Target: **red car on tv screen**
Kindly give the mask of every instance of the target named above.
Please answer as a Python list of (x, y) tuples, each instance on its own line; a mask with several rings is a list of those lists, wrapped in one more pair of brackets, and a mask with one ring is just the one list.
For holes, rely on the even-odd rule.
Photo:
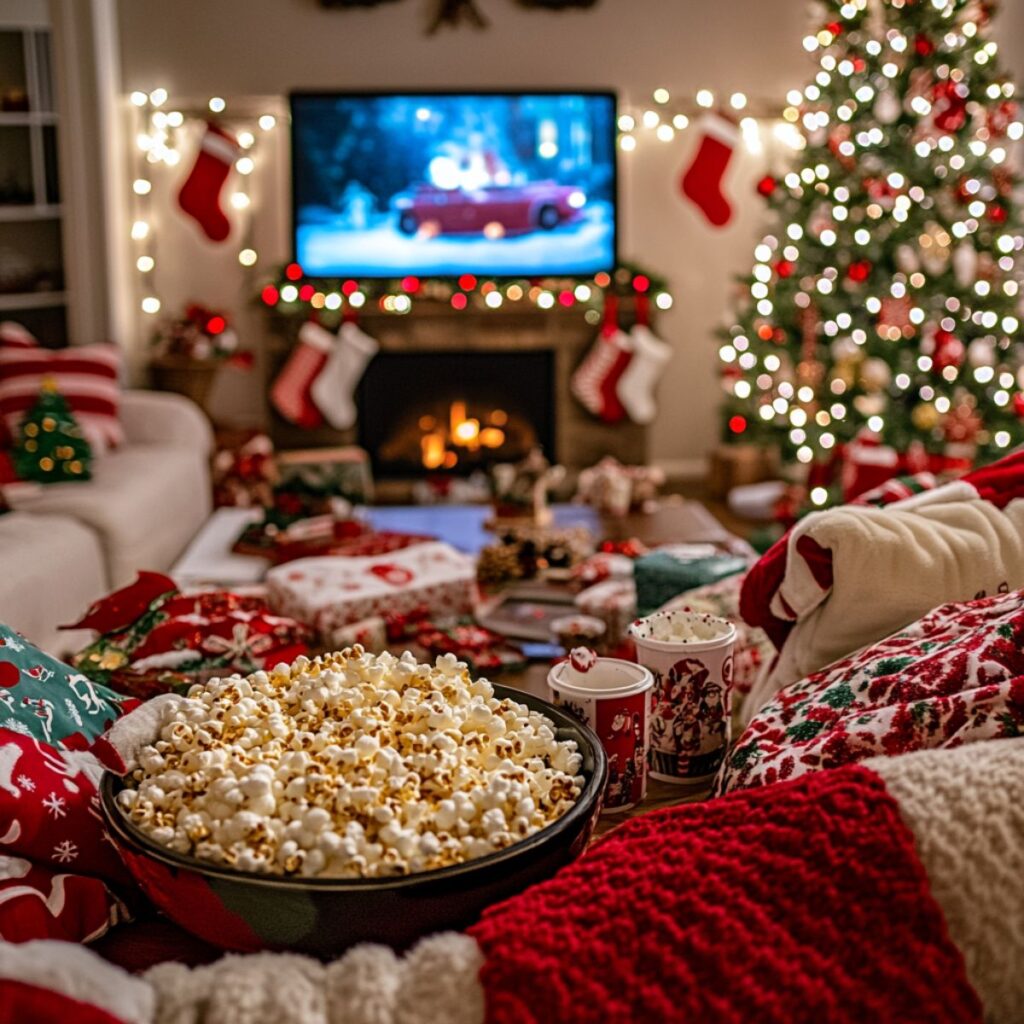
[(459, 188), (443, 189), (427, 184), (420, 184), (413, 193), (400, 196), (395, 200), (399, 230), (408, 235), (420, 233), (449, 234), (481, 233), (489, 237), (540, 230), (550, 230), (579, 219), (587, 202), (586, 194), (578, 188), (546, 181), (517, 186), (494, 186), (471, 190)]

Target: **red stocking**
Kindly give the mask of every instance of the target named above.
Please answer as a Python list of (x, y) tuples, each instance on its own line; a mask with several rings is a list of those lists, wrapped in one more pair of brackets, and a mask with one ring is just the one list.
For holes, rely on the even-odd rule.
[(698, 148), (682, 178), (681, 186), (684, 195), (692, 201), (704, 214), (713, 226), (722, 227), (732, 219), (733, 211), (731, 205), (722, 192), (722, 180), (730, 162), (738, 140), (737, 128), (733, 121), (721, 113), (709, 113), (701, 121), (702, 136)]
[(273, 405), (283, 418), (296, 425), (309, 430), (323, 424), (323, 418), (311, 395), (311, 386), (324, 367), (335, 340), (333, 335), (317, 324), (309, 320), (299, 331), (298, 342), (272, 385), (270, 396)]
[(604, 321), (599, 336), (571, 379), (571, 389), (574, 395), (586, 409), (606, 422), (613, 423), (621, 421), (627, 415), (618, 395), (618, 385), (624, 371), (632, 358), (632, 346), (629, 336), (618, 326), (617, 303), (615, 296), (606, 296)]
[(235, 138), (214, 123), (209, 123), (194, 164), (178, 196), (178, 201), (182, 210), (194, 218), (208, 237), (215, 242), (225, 241), (230, 232), (230, 222), (220, 205), (220, 193), (240, 151)]

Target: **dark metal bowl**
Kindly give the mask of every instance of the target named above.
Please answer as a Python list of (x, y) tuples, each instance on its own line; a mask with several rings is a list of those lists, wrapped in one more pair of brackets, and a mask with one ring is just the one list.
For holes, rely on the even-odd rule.
[(360, 942), (379, 942), (401, 950), (433, 931), (464, 928), (476, 920), (484, 908), (552, 875), (584, 851), (599, 815), (607, 774), (607, 759), (598, 738), (589, 728), (545, 700), (504, 686), (494, 685), (495, 697), (512, 698), (554, 721), (558, 740), (575, 740), (583, 759), (584, 789), (575, 805), (563, 817), (526, 839), (500, 851), (454, 866), (395, 878), (350, 880), (269, 876), (217, 866), (164, 848), (143, 834), (119, 808), (114, 797), (123, 786), (122, 779), (107, 772), (100, 786), (101, 806), (109, 834), (131, 874), (153, 903), (180, 926), (212, 944), (237, 951), (290, 950), (331, 957)]

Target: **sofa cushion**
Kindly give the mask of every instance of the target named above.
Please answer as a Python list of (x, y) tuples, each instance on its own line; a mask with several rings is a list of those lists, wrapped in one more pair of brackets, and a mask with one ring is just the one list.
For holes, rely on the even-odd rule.
[(102, 819), (96, 809), (97, 788), (103, 769), (94, 756), (86, 750), (63, 750), (0, 726), (0, 831), (4, 853), (0, 860), (0, 940), (20, 942), (44, 937), (84, 941), (97, 937), (127, 914), (113, 889), (130, 891), (129, 876), (106, 836)]
[(99, 682), (95, 682), (63, 662), (45, 653), (11, 628), (0, 622), (0, 726), (55, 746), (84, 746), (98, 738), (121, 713), (123, 698)]
[[(85, 607), (109, 589), (103, 553), (97, 533), (72, 517), (47, 514), (32, 515), (15, 511), (0, 517), (0, 550), (4, 569), (0, 575), (0, 619), (46, 651), (59, 655), (80, 646), (92, 637), (85, 631), (62, 635), (57, 629), (58, 624), (74, 621)], [(69, 489), (88, 488), (93, 484), (72, 484)]]
[(95, 454), (124, 442), (124, 433), (119, 419), (121, 354), (116, 345), (96, 344), (53, 351), (45, 349), (6, 345), (0, 346), (0, 411), (11, 434), (16, 436), (21, 421), (35, 403), (45, 380), (50, 378), (67, 401)]
[[(95, 460), (91, 482), (47, 485), (40, 492), (12, 497), (12, 505), (26, 512), (67, 515), (90, 527), (98, 535), (104, 554), (109, 585), (116, 588), (131, 583), (139, 569), (166, 571), (181, 552), (210, 513), (210, 498), (205, 454), (177, 444), (153, 444), (129, 445)], [(65, 621), (73, 620), (98, 594), (93, 592)]]

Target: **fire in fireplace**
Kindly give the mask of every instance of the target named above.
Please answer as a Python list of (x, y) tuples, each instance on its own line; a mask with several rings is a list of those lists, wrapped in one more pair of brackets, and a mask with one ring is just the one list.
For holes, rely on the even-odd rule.
[(413, 476), (436, 472), (464, 475), (497, 462), (517, 461), (537, 446), (554, 453), (553, 353), (547, 350), (521, 352), (440, 351), (382, 352), (372, 361), (359, 389), (359, 441), (370, 453), (376, 474), (383, 477)]

